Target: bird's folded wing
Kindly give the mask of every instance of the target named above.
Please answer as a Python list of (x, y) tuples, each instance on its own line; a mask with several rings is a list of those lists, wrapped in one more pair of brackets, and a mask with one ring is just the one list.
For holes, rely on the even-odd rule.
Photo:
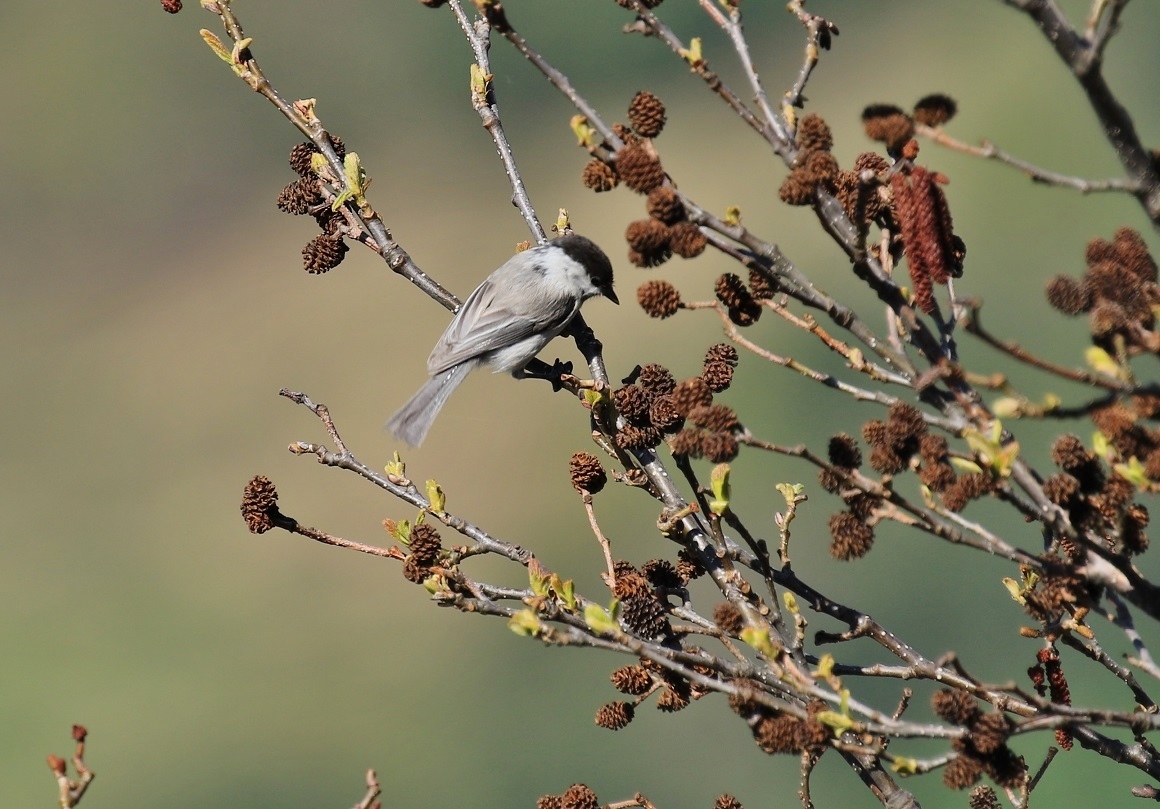
[(538, 334), (543, 334), (549, 339), (563, 330), (579, 308), (574, 300), (537, 301), (531, 309), (535, 312), (534, 316), (524, 312), (516, 312), (495, 303), (496, 287), (489, 278), (469, 296), (432, 351), (427, 364), (428, 373), (432, 375), (440, 373), (466, 360), (472, 359), (493, 350), (509, 347)]

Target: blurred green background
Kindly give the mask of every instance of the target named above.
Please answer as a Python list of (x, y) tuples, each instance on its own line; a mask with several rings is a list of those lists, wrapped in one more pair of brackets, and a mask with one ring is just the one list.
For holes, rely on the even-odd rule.
[[(352, 805), (367, 768), (377, 768), (390, 805), (533, 806), (537, 796), (584, 780), (607, 802), (642, 790), (662, 808), (709, 806), (725, 790), (752, 806), (795, 802), (796, 762), (764, 756), (716, 697), (673, 717), (643, 708), (631, 727), (614, 735), (592, 725), (597, 705), (615, 698), (606, 674), (624, 659), (540, 647), (489, 621), (437, 610), (388, 563), (277, 533), (249, 536), (237, 512), (242, 486), (254, 473), (271, 476), (290, 515), (350, 539), (386, 543), (379, 521), (414, 514), (355, 478), (285, 452), (288, 442), (326, 438), (314, 417), (275, 395), (285, 385), (328, 404), (352, 450), (376, 467), (396, 448), (381, 423), (421, 383), (426, 355), (447, 315), (359, 248), (331, 275), (305, 275), (298, 256), (314, 225), (274, 209), (295, 131), (209, 52), (196, 32), (218, 24), (193, 1), (176, 17), (147, 0), (0, 4), (0, 182), (4, 435), (0, 472), (4, 519), (0, 558), (0, 807), (50, 806), (56, 798), (44, 755), (70, 753), (69, 725), (88, 724), (97, 779), (84, 807), (311, 807)], [(318, 97), (321, 119), (359, 153), (374, 180), (370, 198), (421, 267), (463, 296), (527, 236), (492, 148), (467, 100), (468, 50), (447, 9), (432, 11), (411, 0), (236, 0), (256, 57), (286, 97)], [(842, 30), (808, 87), (809, 108), (830, 120), (842, 164), (869, 147), (857, 117), (867, 102), (910, 103), (930, 91), (948, 92), (961, 104), (950, 131), (970, 143), (986, 138), (1045, 167), (1096, 179), (1119, 170), (1078, 88), (1029, 21), (999, 2), (816, 2), (810, 5)], [(882, 317), (809, 213), (776, 201), (784, 167), (659, 44), (619, 33), (630, 17), (611, 1), (507, 0), (512, 21), (613, 121), (639, 88), (666, 100), (670, 125), (656, 143), (675, 182), (710, 210), (740, 204), (747, 223), (876, 325)], [(600, 555), (565, 474), (570, 453), (590, 448), (583, 412), (542, 385), (479, 374), (451, 401), (423, 449), (405, 453), (413, 479), (438, 478), (453, 510), (536, 554), (595, 594)], [(938, 655), (953, 648), (983, 680), (1021, 678), (1035, 647), (1015, 634), (1022, 616), (998, 583), (1011, 568), (910, 532), (882, 530), (874, 553), (855, 566), (829, 560), (824, 522), (835, 506), (805, 466), (747, 454), (735, 464), (738, 511), (771, 535), (775, 481), (804, 481), (813, 493), (794, 537), (799, 573)], [(1079, 363), (1083, 329), (1047, 309), (1040, 290), (1053, 273), (1081, 273), (1085, 241), (1130, 224), (1158, 243), (1132, 200), (1036, 187), (1012, 170), (926, 146), (920, 160), (952, 178), (947, 194), (970, 253), (960, 292), (986, 298), (988, 325), (1060, 362)], [(614, 256), (623, 305), (587, 307), (615, 377), (651, 360), (691, 375), (721, 331), (710, 314), (650, 322), (632, 301), (645, 272), (627, 265), (622, 230), (644, 207), (627, 189), (595, 196), (578, 183), (584, 159), (566, 125), (573, 111), (501, 40), (493, 48), (496, 93), (533, 200), (547, 222), (559, 206)], [(755, 433), (787, 445), (856, 429), (878, 412), (745, 356), (735, 389), (725, 396)], [(1160, 4), (1132, 3), (1108, 55), (1108, 77), (1147, 142), (1157, 140)], [(1043, 779), (1041, 805), (1117, 805), (1143, 777), (1077, 749)], [(758, 68), (776, 97), (801, 64), (802, 30), (779, 2), (745, 3)], [(597, 505), (618, 554), (638, 563), (660, 553), (653, 504), (614, 487)], [(728, 45), (691, 0), (669, 0), (660, 10), (683, 37), (702, 36), (711, 64), (743, 91)], [(877, 805), (835, 756), (826, 756), (813, 783), (818, 806)], [(700, 300), (729, 263), (709, 255), (652, 270)], [(815, 344), (766, 317), (753, 338), (823, 369), (838, 368)], [(1129, 698), (1071, 660), (1075, 699), (1126, 710)], [(1037, 532), (979, 504), (967, 511), (1034, 550)], [(975, 371), (1016, 370), (964, 335), (961, 356)], [(927, 806), (966, 806), (933, 777), (908, 782)], [(891, 709), (897, 683), (853, 683), (857, 694)], [(1042, 462), (1049, 429), (1018, 425), (1027, 454)], [(1026, 393), (1085, 396), (1019, 369)], [(483, 562), (478, 575), (519, 585), (521, 572)], [(1035, 767), (1050, 739), (1041, 735), (1017, 743)], [(853, 661), (883, 659), (868, 643), (839, 651)], [(574, 347), (559, 341), (545, 355), (576, 359)], [(915, 715), (925, 715), (928, 692), (919, 686)], [(1078, 20), (1087, 3), (1062, 4)]]

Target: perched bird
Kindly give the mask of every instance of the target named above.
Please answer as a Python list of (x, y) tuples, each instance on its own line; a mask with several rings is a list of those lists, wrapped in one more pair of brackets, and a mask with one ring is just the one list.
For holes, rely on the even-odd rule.
[(607, 256), (593, 241), (578, 235), (566, 235), (516, 254), (488, 276), (467, 298), (431, 352), (426, 366), (431, 378), (388, 421), (385, 428), (410, 445), (419, 447), (443, 405), (469, 372), (483, 364), (522, 379), (525, 365), (568, 326), (586, 299), (601, 295), (619, 304), (613, 288), (613, 269)]

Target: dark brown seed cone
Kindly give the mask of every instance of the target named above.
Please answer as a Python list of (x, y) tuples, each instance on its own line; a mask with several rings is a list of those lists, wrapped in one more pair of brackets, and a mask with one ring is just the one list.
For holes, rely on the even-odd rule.
[(664, 104), (652, 93), (645, 91), (639, 91), (633, 99), (628, 109), (629, 120), (632, 127), (640, 137), (653, 138), (660, 134), (666, 121), (666, 112)]
[(687, 415), (688, 419), (697, 426), (713, 432), (731, 431), (739, 427), (739, 422), (735, 413), (732, 409), (724, 405), (702, 405), (692, 408)]
[(843, 500), (853, 515), (860, 519), (865, 520), (873, 516), (883, 503), (882, 498), (862, 492), (856, 491), (843, 496)]
[(755, 741), (762, 750), (770, 754), (782, 754), (799, 753), (803, 750), (802, 733), (804, 722), (796, 717), (785, 715), (763, 717), (754, 727), (753, 732)]
[(879, 174), (890, 168), (890, 164), (888, 160), (875, 152), (861, 152), (855, 159), (853, 166), (854, 171), (860, 173), (864, 171), (869, 170)]
[(657, 709), (663, 712), (670, 713), (676, 712), (682, 710), (688, 706), (690, 701), (687, 688), (679, 690), (671, 687), (666, 687), (662, 692), (658, 698), (656, 704)]
[(182, 0), (161, 0), (162, 9), (168, 13), (175, 14), (182, 10)]
[(972, 791), (970, 796), (969, 809), (1002, 809), (997, 797), (993, 788), (984, 785), (976, 787)]
[(650, 217), (671, 225), (686, 218), (684, 208), (675, 189), (668, 186), (659, 186), (648, 193), (647, 208)]
[(670, 371), (662, 365), (653, 363), (643, 366), (637, 379), (637, 383), (653, 397), (671, 394), (675, 388), (676, 383)]
[(1130, 326), (1130, 319), (1123, 307), (1116, 303), (1108, 301), (1098, 301), (1090, 312), (1089, 325), (1089, 331), (1094, 340), (1108, 342), (1117, 333), (1126, 331)]
[(934, 694), (931, 700), (932, 709), (941, 718), (956, 725), (967, 726), (974, 722), (982, 713), (977, 701), (974, 697), (965, 691), (950, 689), (942, 689)]
[(616, 170), (626, 186), (639, 193), (646, 194), (665, 182), (665, 173), (660, 161), (641, 143), (630, 143), (621, 148), (616, 157)]
[(630, 665), (615, 669), (609, 677), (615, 689), (622, 693), (634, 696), (639, 696), (647, 693), (652, 686), (652, 677), (647, 670), (638, 665)]
[(620, 730), (629, 724), (634, 717), (635, 706), (628, 702), (619, 701), (609, 703), (600, 707), (595, 716), (595, 724), (603, 728), (611, 730)]
[(960, 477), (942, 492), (943, 505), (951, 512), (960, 512), (970, 501), (981, 497), (992, 489), (994, 484), (989, 475), (978, 473), (970, 473)]
[(943, 492), (956, 482), (957, 476), (952, 466), (944, 461), (935, 463), (924, 463), (919, 471), (920, 481), (931, 490), (935, 492)]
[(587, 786), (581, 783), (577, 783), (570, 787), (561, 797), (561, 809), (600, 809), (600, 803), (595, 793)]
[(1078, 437), (1069, 434), (1059, 437), (1052, 446), (1052, 459), (1062, 469), (1076, 478), (1082, 492), (1093, 493), (1102, 489), (1106, 481), (1106, 477), (1098, 457), (1086, 449)]
[(730, 432), (705, 432), (701, 439), (701, 453), (706, 460), (715, 463), (724, 463), (734, 460), (739, 453), (739, 445), (735, 437)]
[(672, 257), (672, 252), (666, 244), (664, 248), (654, 253), (641, 253), (630, 248), (627, 255), (629, 262), (635, 266), (646, 269), (655, 267), (664, 263)]
[(686, 456), (696, 458), (701, 456), (701, 431), (694, 429), (687, 428), (681, 430), (669, 439), (670, 450), (674, 456)]
[(657, 446), (663, 439), (663, 433), (652, 425), (640, 426), (629, 424), (618, 430), (615, 436), (616, 444), (623, 449), (635, 451)]
[(1126, 456), (1136, 455), (1141, 458), (1146, 455), (1147, 451), (1138, 451), (1147, 440), (1145, 431), (1136, 429), (1136, 414), (1125, 405), (1117, 402), (1093, 410), (1090, 415), (1092, 420), (1099, 432), (1116, 443), (1118, 449), (1120, 440), (1128, 440), (1132, 445), (1121, 452)]
[[(312, 155), (320, 152), (314, 143), (308, 141), (297, 144), (291, 151), (289, 159), (292, 169), (301, 177), (315, 178), (315, 174), (311, 165)], [(345, 142), (339, 136), (329, 135), (331, 144), (340, 161), (344, 159), (346, 154)]]
[(619, 184), (620, 179), (614, 167), (594, 157), (586, 164), (582, 173), (582, 181), (585, 187), (597, 192), (606, 192), (612, 190)]
[(704, 252), (707, 245), (707, 238), (699, 227), (690, 222), (683, 221), (675, 224), (669, 229), (669, 245), (674, 253), (686, 259), (694, 258)]
[(667, 281), (657, 279), (645, 282), (637, 290), (637, 300), (642, 309), (651, 317), (661, 319), (668, 318), (677, 312), (681, 305), (680, 293), (672, 284)]
[(847, 434), (841, 433), (830, 438), (827, 449), (828, 459), (832, 465), (848, 469), (854, 469), (860, 467), (862, 463), (862, 455), (855, 439)]
[(914, 110), (914, 119), (921, 124), (933, 127), (940, 126), (953, 118), (957, 111), (957, 103), (951, 98), (943, 94), (931, 94), (920, 99), (916, 104)]
[(651, 399), (646, 391), (638, 385), (625, 385), (613, 391), (613, 399), (618, 412), (627, 420), (635, 424), (642, 425), (647, 424)]
[[(855, 221), (869, 222), (884, 221), (891, 212), (892, 193), (883, 185), (871, 183), (863, 184), (861, 174), (867, 167), (860, 168), (856, 163), (853, 171), (841, 170), (834, 181), (834, 193), (849, 217)], [(868, 156), (881, 159), (878, 155), (871, 153), (863, 153), (859, 158)], [(883, 170), (876, 167), (872, 169), (877, 173)], [(889, 217), (893, 229), (893, 217)]]
[(919, 452), (924, 462), (934, 464), (946, 461), (949, 457), (947, 441), (945, 437), (931, 433), (924, 433), (919, 442)]
[(829, 552), (836, 560), (847, 561), (865, 556), (871, 548), (874, 540), (873, 529), (850, 512), (840, 512), (831, 516), (829, 526), (832, 539)]
[(666, 559), (651, 559), (643, 565), (641, 570), (652, 586), (657, 588), (678, 589), (684, 586), (673, 564)]
[(404, 562), (402, 573), (405, 579), (415, 584), (422, 584), (430, 575), (430, 565), (410, 555)]
[(1004, 714), (997, 712), (992, 712), (980, 715), (970, 726), (970, 739), (973, 747), (980, 753), (988, 755), (998, 750), (1006, 741), (1011, 731), (1011, 723)]
[(339, 237), (341, 227), (346, 223), (345, 217), (341, 213), (333, 211), (327, 206), (313, 214), (313, 218), (324, 234), (333, 237)]
[(276, 205), (282, 212), (294, 215), (303, 215), (311, 212), (311, 209), (321, 204), (325, 200), (319, 190), (317, 180), (312, 178), (299, 178), (282, 189), (277, 197)]
[(736, 638), (744, 627), (744, 621), (741, 611), (731, 603), (725, 602), (719, 604), (714, 608), (713, 619), (719, 629), (727, 635)]
[(705, 381), (699, 377), (692, 377), (677, 384), (670, 395), (672, 406), (682, 416), (688, 416), (689, 412), (696, 407), (710, 405), (712, 401), (712, 393)]
[(741, 307), (729, 308), (727, 313), (730, 320), (739, 327), (749, 327), (758, 321), (762, 312), (762, 308), (760, 304), (755, 301), (750, 301), (748, 305)]
[[(648, 9), (654, 8), (660, 5), (664, 0), (641, 0), (641, 5)], [(632, 0), (615, 0), (619, 5), (625, 8), (634, 9), (635, 6)]]
[(884, 142), (890, 152), (896, 152), (913, 137), (914, 126), (913, 120), (899, 108), (893, 105), (877, 104), (866, 107), (863, 111), (862, 119), (866, 135), (873, 140)]
[(739, 360), (739, 356), (736, 348), (728, 343), (717, 343), (710, 347), (707, 351), (703, 362), (706, 366), (715, 362), (720, 362), (732, 367), (737, 367)]
[(981, 776), (983, 770), (982, 765), (976, 758), (961, 754), (956, 758), (951, 760), (944, 769), (942, 779), (947, 787), (958, 790), (964, 789), (975, 784)]
[(815, 194), (815, 185), (807, 180), (800, 169), (794, 169), (787, 176), (779, 188), (778, 194), (780, 199), (787, 204), (795, 206), (813, 205)]
[(916, 449), (920, 439), (926, 433), (927, 427), (921, 411), (908, 403), (899, 401), (890, 406), (888, 411), (887, 428), (887, 437), (894, 446), (898, 447), (913, 444)]
[(641, 636), (647, 638), (657, 638), (671, 634), (664, 605), (659, 600), (645, 577), (634, 569), (629, 572), (617, 572), (613, 588), (613, 595), (622, 602), (621, 618), (628, 627)]
[(884, 475), (894, 475), (906, 468), (906, 460), (896, 452), (892, 445), (873, 445), (869, 458), (869, 465), (876, 471)]
[(1123, 525), (1121, 531), (1121, 542), (1126, 553), (1137, 555), (1146, 551), (1150, 541), (1144, 530), (1149, 523), (1150, 517), (1146, 506), (1139, 504), (1132, 504), (1126, 511), (1123, 518)]
[(799, 176), (802, 181), (814, 186), (821, 185), (831, 189), (840, 169), (836, 159), (827, 151), (811, 151), (799, 156), (799, 168), (794, 170), (800, 172)]
[(732, 273), (726, 273), (719, 276), (715, 284), (715, 295), (727, 308), (741, 308), (749, 306), (753, 299), (739, 276)]
[(307, 243), (302, 252), (304, 267), (308, 273), (317, 274), (325, 273), (337, 266), (343, 259), (349, 249), (346, 243), (341, 239), (322, 234)]
[(312, 156), (319, 151), (313, 142), (302, 142), (292, 147), (289, 157), (290, 167), (302, 178), (315, 179), (315, 174), (311, 166)]
[(830, 493), (837, 493), (842, 487), (844, 480), (833, 468), (826, 467), (819, 470), (818, 475), (818, 480), (823, 489)]
[(1026, 780), (1027, 776), (1027, 768), (1023, 759), (1007, 746), (1003, 745), (997, 750), (982, 760), (985, 773), (1000, 786), (1005, 789), (1014, 790), (1019, 789)]
[(749, 286), (752, 298), (758, 301), (772, 299), (776, 293), (777, 289), (766, 274), (756, 269), (751, 269), (749, 273)]
[(252, 533), (261, 534), (273, 528), (273, 518), (278, 515), (277, 501), (279, 497), (275, 486), (266, 476), (256, 476), (246, 484), (240, 509), (244, 520)]
[(442, 548), (440, 534), (434, 527), (427, 523), (422, 523), (412, 528), (409, 540), (409, 546), (410, 556), (415, 558), (417, 564), (430, 565), (436, 561)]
[(686, 549), (681, 549), (678, 553), (677, 571), (682, 581), (686, 583), (691, 580), (699, 578), (706, 573), (705, 569), (697, 558)]
[(881, 446), (887, 444), (887, 430), (885, 422), (878, 420), (870, 420), (863, 425), (862, 430), (862, 434), (865, 441), (872, 446)]
[(650, 421), (655, 427), (667, 433), (674, 431), (684, 424), (684, 417), (675, 409), (670, 395), (666, 394), (654, 397), (649, 411)]
[(734, 371), (733, 366), (723, 362), (709, 362), (703, 368), (701, 376), (713, 393), (718, 393), (728, 389), (731, 383)]
[(743, 805), (734, 796), (727, 794), (721, 794), (715, 801), (713, 809), (744, 809)]
[(1118, 228), (1114, 235), (1113, 245), (1116, 259), (1140, 280), (1145, 282), (1154, 283), (1158, 281), (1158, 267), (1141, 235), (1136, 230), (1126, 227)]
[(831, 130), (822, 117), (813, 113), (806, 115), (799, 121), (795, 139), (798, 149), (802, 151), (816, 151), (829, 152), (833, 145), (833, 138)]
[(579, 492), (588, 492), (594, 494), (600, 492), (607, 483), (607, 476), (605, 471), (596, 456), (587, 452), (579, 452), (572, 455), (569, 465), (569, 473), (572, 486)]
[(1155, 419), (1160, 413), (1160, 396), (1152, 394), (1140, 394), (1132, 397), (1132, 408), (1140, 418)]
[(626, 229), (625, 237), (631, 249), (642, 254), (652, 254), (668, 249), (670, 240), (670, 228), (656, 219), (649, 218), (631, 222)]

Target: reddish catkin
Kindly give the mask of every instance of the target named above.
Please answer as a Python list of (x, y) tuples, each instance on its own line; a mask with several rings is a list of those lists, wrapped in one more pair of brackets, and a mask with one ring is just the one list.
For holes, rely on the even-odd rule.
[(950, 212), (939, 184), (946, 180), (941, 175), (933, 173), (920, 166), (914, 166), (908, 178), (900, 173), (893, 176), (891, 182), (902, 233), (905, 253), (917, 303), (924, 312), (931, 314), (934, 310), (933, 283), (945, 284), (950, 278), (960, 274)]
[(930, 268), (925, 264), (926, 254), (915, 247), (922, 240), (919, 232), (916, 211), (916, 194), (908, 178), (900, 173), (891, 176), (891, 186), (894, 193), (895, 206), (900, 224), (909, 273), (914, 289), (915, 300), (920, 309), (927, 314), (933, 314), (936, 306)]

